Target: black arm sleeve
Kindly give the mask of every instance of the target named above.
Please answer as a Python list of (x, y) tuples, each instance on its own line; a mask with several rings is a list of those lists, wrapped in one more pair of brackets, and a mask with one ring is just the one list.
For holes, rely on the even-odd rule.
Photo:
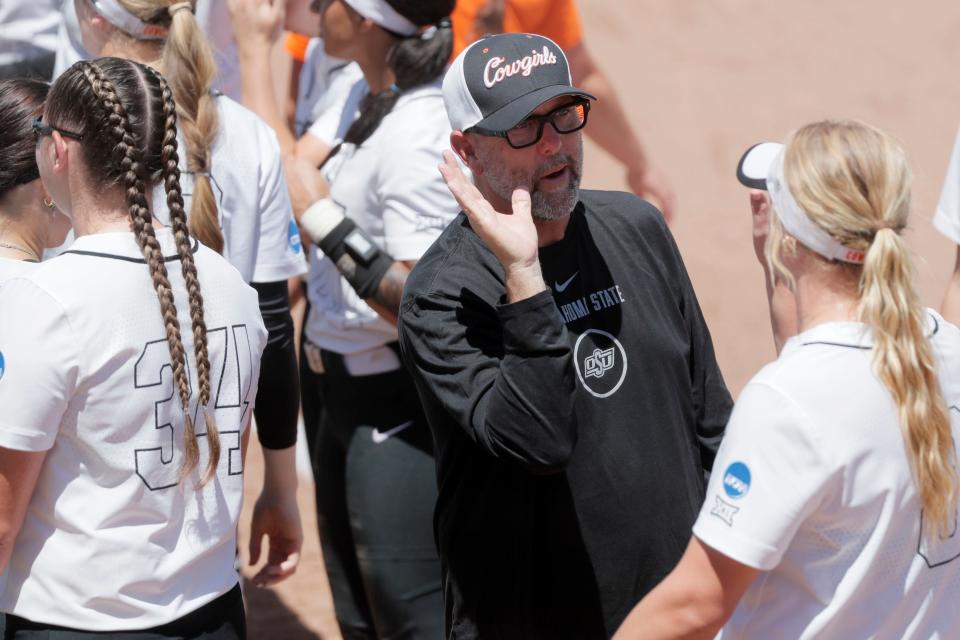
[(268, 334), (268, 340), (262, 356), (259, 386), (254, 413), (256, 420), (259, 443), (266, 449), (284, 449), (296, 444), (299, 406), (299, 382), (294, 337), (294, 330), (286, 281), (265, 283), (252, 283), (253, 288), (258, 292), (260, 309)]
[(494, 309), (481, 301), (454, 300), (432, 295), (417, 298), (403, 310), (399, 327), (402, 353), (427, 407), (432, 404), (436, 414), (448, 417), (473, 441), (496, 458), (518, 464), (532, 473), (560, 472), (569, 461), (577, 440), (577, 424), (574, 410), (575, 378), (571, 349), (565, 327), (549, 290), (530, 298)]

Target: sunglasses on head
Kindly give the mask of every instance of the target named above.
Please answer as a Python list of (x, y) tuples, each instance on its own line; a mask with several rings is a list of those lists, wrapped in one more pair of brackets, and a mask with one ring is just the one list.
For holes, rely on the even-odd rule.
[(83, 140), (83, 134), (73, 132), (44, 123), (41, 117), (35, 117), (32, 121), (32, 128), (35, 140), (38, 142), (42, 137), (50, 135), (55, 131), (59, 133), (63, 136), (69, 138), (79, 141)]
[(581, 99), (558, 107), (543, 115), (531, 115), (515, 126), (505, 131), (496, 131), (488, 130), (478, 127), (471, 127), (465, 132), (488, 136), (505, 138), (510, 146), (515, 149), (519, 149), (531, 146), (539, 142), (543, 134), (544, 127), (548, 122), (558, 134), (566, 134), (581, 130), (586, 124), (591, 102), (587, 100)]

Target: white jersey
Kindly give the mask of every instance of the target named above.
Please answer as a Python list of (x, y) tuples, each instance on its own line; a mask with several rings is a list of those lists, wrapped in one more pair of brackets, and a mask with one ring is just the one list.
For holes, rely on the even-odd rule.
[(0, 284), (10, 278), (24, 273), (32, 268), (37, 266), (38, 263), (8, 258), (0, 257)]
[[(226, 0), (197, 0), (195, 14), (200, 26), (207, 35), (218, 70), (216, 88), (233, 99), (240, 100), (241, 86), (239, 63)], [(79, 23), (73, 0), (65, 0), (61, 11), (63, 15), (56, 36), (56, 60), (54, 70), (54, 79), (79, 60), (95, 58), (83, 46)]]
[(0, 5), (0, 66), (11, 65), (33, 57), (48, 55), (56, 50), (57, 40), (57, 30), (60, 23), (60, 0), (1, 0)]
[[(449, 148), (450, 128), (438, 83), (413, 89), (401, 95), (392, 111), (386, 115), (378, 128), (359, 148), (346, 143), (324, 168), (332, 199), (344, 208), (347, 216), (368, 233), (377, 245), (397, 261), (418, 260), (460, 209), (437, 170), (443, 150)], [(306, 328), (308, 338), (320, 347), (342, 354), (355, 354), (380, 348), (397, 340), (397, 330), (366, 304), (339, 273), (333, 263), (317, 250), (313, 251), (307, 292), (312, 305)], [(393, 369), (400, 364), (393, 358)]]
[[(274, 131), (254, 113), (227, 97), (221, 96), (216, 99), (219, 115), (219, 133), (211, 150), (210, 180), (217, 203), (224, 240), (224, 257), (237, 268), (246, 282), (276, 282), (306, 273), (307, 266), (287, 189), (279, 147)], [(189, 216), (194, 181), (192, 173), (187, 171), (187, 150), (182, 135), (178, 138), (183, 196), (185, 208)], [(166, 224), (170, 221), (162, 183), (153, 188), (153, 213)]]
[[(235, 569), (236, 525), (242, 501), (241, 435), (251, 417), (266, 334), (255, 293), (224, 259), (196, 242), (194, 254), (202, 290), (210, 356), (212, 397), (207, 408), (218, 426), (222, 450), (217, 476), (200, 491), (194, 489), (208, 457), (204, 421), (196, 419), (201, 464), (181, 486), (176, 482), (183, 457), (183, 415), (173, 381), (166, 333), (148, 269), (130, 231), (81, 236), (67, 252), (1, 284), (0, 293), (0, 447), (47, 453), (8, 567), (7, 586), (0, 597), (0, 609), (38, 622), (97, 631), (147, 628), (171, 622), (224, 594), (238, 582)], [(191, 412), (196, 415), (198, 394), (189, 307), (170, 230), (157, 231), (173, 288), (193, 388)]]
[(946, 177), (943, 185), (939, 202), (934, 217), (934, 226), (956, 244), (960, 244), (960, 133), (958, 133), (951, 154)]
[[(960, 536), (932, 541), (926, 538), (917, 491), (892, 394), (872, 372), (872, 337), (865, 325), (855, 322), (834, 322), (818, 326), (788, 340), (778, 360), (762, 369), (747, 385), (737, 401), (716, 460), (705, 503), (692, 531), (702, 542), (736, 561), (764, 571), (748, 589), (722, 633), (722, 639), (939, 639), (960, 638)], [(960, 330), (929, 310), (927, 328), (939, 364), (939, 379), (950, 410), (955, 447), (960, 439)]]
[(295, 135), (299, 138), (307, 132), (331, 147), (335, 144), (338, 132), (345, 129), (356, 116), (356, 101), (347, 109), (347, 101), (354, 93), (350, 89), (364, 77), (357, 63), (330, 57), (324, 50), (322, 38), (310, 38), (299, 80), (295, 119)]

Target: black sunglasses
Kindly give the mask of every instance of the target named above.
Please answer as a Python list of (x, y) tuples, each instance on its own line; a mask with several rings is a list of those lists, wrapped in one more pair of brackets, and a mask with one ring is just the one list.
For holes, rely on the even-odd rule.
[(32, 129), (36, 141), (39, 141), (42, 137), (50, 135), (55, 131), (59, 132), (62, 136), (79, 141), (83, 140), (83, 134), (76, 133), (47, 124), (42, 121), (41, 117), (35, 117), (32, 121)]
[(466, 130), (467, 133), (476, 133), (480, 135), (505, 138), (510, 146), (515, 149), (519, 149), (531, 146), (540, 141), (543, 134), (544, 127), (548, 122), (558, 134), (568, 134), (582, 129), (586, 124), (591, 102), (585, 99), (581, 99), (558, 107), (543, 115), (531, 115), (509, 130), (503, 131), (493, 131), (474, 126)]

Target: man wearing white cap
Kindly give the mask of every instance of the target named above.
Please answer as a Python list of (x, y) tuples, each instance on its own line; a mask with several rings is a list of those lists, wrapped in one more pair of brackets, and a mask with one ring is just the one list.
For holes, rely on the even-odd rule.
[(677, 563), (704, 494), (704, 473), (709, 472), (731, 405), (694, 292), (664, 220), (653, 206), (629, 194), (581, 191), (582, 137), (593, 96), (572, 86), (564, 52), (551, 40), (530, 34), (504, 34), (481, 39), (459, 55), (445, 77), (443, 89), (455, 154), (472, 170), (476, 185), (469, 183), (449, 151), (440, 170), (464, 210), (420, 260), (407, 280), (399, 327), (402, 353), (417, 385), (434, 438), (440, 486), (435, 525), (442, 563), (447, 635), (452, 638), (604, 638), (612, 634), (633, 604)]

